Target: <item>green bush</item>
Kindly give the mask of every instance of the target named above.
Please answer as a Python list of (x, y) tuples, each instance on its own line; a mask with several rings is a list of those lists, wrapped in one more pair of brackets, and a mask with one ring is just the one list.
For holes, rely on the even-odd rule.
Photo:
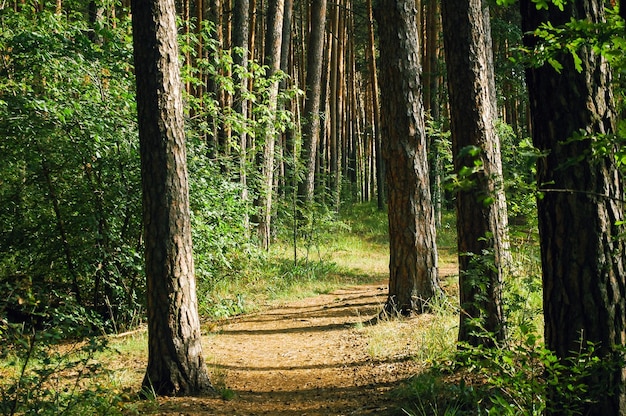
[(140, 203), (141, 195), (134, 101), (134, 79), (130, 70), (132, 55), (127, 36), (128, 22), (119, 22), (119, 29), (101, 28), (99, 34), (107, 40), (98, 45), (89, 39), (86, 23), (45, 11), (32, 13), (26, 6), (18, 13), (6, 8), (0, 12), (0, 53), (4, 57), (0, 72), (0, 178), (0, 230), (0, 284), (10, 285), (16, 275), (30, 286), (22, 287), (42, 305), (57, 305), (68, 302), (96, 311), (112, 331), (131, 322), (141, 309), (143, 294)]
[(107, 386), (99, 384), (93, 380), (108, 371), (95, 360), (95, 355), (107, 349), (107, 338), (93, 336), (69, 345), (65, 340), (71, 335), (83, 338), (85, 334), (75, 332), (77, 328), (83, 328), (98, 324), (97, 319), (85, 323), (85, 317), (90, 315), (84, 311), (72, 309), (61, 310), (57, 309), (42, 329), (0, 321), (0, 332), (3, 340), (0, 358), (0, 372), (3, 376), (0, 380), (0, 414), (7, 416), (16, 414), (29, 415), (46, 415), (121, 414), (119, 405), (121, 398), (109, 391)]

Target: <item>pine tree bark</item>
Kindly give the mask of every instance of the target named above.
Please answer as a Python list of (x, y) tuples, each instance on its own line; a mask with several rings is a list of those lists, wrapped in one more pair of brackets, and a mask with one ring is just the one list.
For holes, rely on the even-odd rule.
[(420, 59), (416, 21), (415, 0), (378, 0), (374, 12), (378, 25), (380, 48), (381, 132), (384, 138), (383, 153), (387, 166), (386, 177), (388, 189), (388, 207), (390, 250), (390, 267), (389, 294), (385, 309), (388, 313), (407, 315), (415, 312), (420, 313), (429, 307), (429, 301), (442, 294), (438, 281), (437, 266), (436, 234), (430, 192), (427, 162), (425, 129), (420, 80), (421, 70), (419, 63)]
[[(491, 345), (493, 340), (503, 341), (505, 335), (501, 296), (502, 292), (503, 276), (510, 262), (506, 202), (504, 192), (499, 140), (495, 128), (496, 113), (495, 96), (492, 86), (494, 75), (490, 57), (492, 53), (489, 26), (484, 21), (489, 19), (488, 7), (483, 0), (446, 1), (442, 2), (442, 17), (449, 92), (453, 158), (455, 171), (462, 183), (456, 195), (457, 229), (459, 261), (459, 279), (461, 312), (459, 330), (459, 341), (464, 341), (476, 346), (482, 344)], [(475, 318), (480, 319), (482, 328), (470, 323)], [(490, 332), (494, 337), (479, 334), (483, 329)], [(464, 176), (463, 171), (472, 172)]]
[(306, 98), (303, 116), (304, 123), (302, 135), (303, 160), (305, 164), (305, 173), (304, 180), (300, 183), (299, 198), (306, 204), (310, 203), (313, 199), (315, 183), (315, 175), (317, 151), (321, 129), (320, 120), (320, 109), (323, 75), (323, 51), (325, 35), (327, 0), (313, 0), (311, 7), (311, 20), (307, 53), (306, 78)]
[[(608, 144), (606, 154), (594, 151), (594, 142), (610, 138), (615, 132), (615, 111), (611, 87), (612, 77), (606, 60), (589, 46), (583, 46), (576, 52), (582, 61), (580, 71), (576, 69), (572, 56), (564, 53), (557, 57), (563, 67), (558, 73), (548, 64), (526, 69), (532, 120), (533, 143), (544, 155), (537, 163), (537, 177), (540, 194), (537, 202), (541, 248), (545, 334), (546, 345), (560, 357), (567, 357), (586, 347), (585, 342), (594, 342), (603, 360), (614, 358), (614, 346), (624, 345), (626, 336), (626, 250), (623, 239), (624, 227), (619, 225), (624, 219), (624, 198), (622, 174), (618, 172), (612, 148)], [(596, 23), (604, 21), (604, 2), (599, 0), (583, 0), (566, 3), (563, 12), (550, 5), (548, 10), (538, 10), (532, 1), (524, 0), (520, 2), (524, 33), (531, 33), (544, 21), (558, 27), (574, 18)], [(626, 369), (620, 368), (607, 374), (594, 375), (587, 380), (600, 396), (598, 403), (588, 403), (580, 414), (609, 416), (626, 414)], [(528, 34), (524, 40), (526, 47), (533, 48), (538, 40)], [(550, 414), (557, 415), (565, 413), (554, 410)]]
[(191, 236), (185, 142), (183, 124), (183, 110), (174, 0), (132, 0), (132, 19), (141, 163), (147, 292), (148, 330), (148, 365), (142, 386), (159, 395), (198, 395), (212, 390), (202, 354), (200, 326), (197, 304)]

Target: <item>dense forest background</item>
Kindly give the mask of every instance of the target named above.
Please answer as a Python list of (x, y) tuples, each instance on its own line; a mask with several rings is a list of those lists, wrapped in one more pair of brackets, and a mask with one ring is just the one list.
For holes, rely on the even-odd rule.
[[(263, 277), (274, 282), (265, 289), (274, 290), (286, 276), (315, 274), (326, 267), (318, 248), (350, 226), (341, 215), (362, 203), (385, 212), (388, 199), (381, 118), (378, 33), (371, 0), (304, 1), (284, 0), (186, 0), (177, 2), (178, 37), (184, 97), (193, 246), (200, 315), (217, 319), (246, 311), (247, 295), (240, 287), (252, 286)], [(45, 328), (56, 327), (55, 340), (132, 330), (146, 319), (140, 162), (130, 6), (127, 2), (58, 1), (50, 3), (13, 0), (0, 3), (0, 286), (5, 296), (0, 301), (0, 333), (8, 344)], [(567, 72), (569, 59), (577, 72), (586, 73), (584, 48), (591, 49), (611, 65), (610, 95), (615, 98), (618, 116), (623, 112), (623, 22), (613, 4), (607, 4), (606, 21), (572, 20), (540, 26), (535, 33), (541, 44), (533, 49), (525, 43), (519, 4), (491, 4), (489, 17), (497, 119), (494, 125), (499, 144), (511, 246), (533, 247), (521, 257), (512, 257), (511, 275), (524, 275), (519, 269), (540, 263), (537, 207), (548, 187), (539, 193), (537, 161), (549, 153), (533, 142), (532, 103), (528, 98), (527, 68), (546, 66), (559, 74)], [(450, 72), (446, 63), (439, 1), (417, 1), (415, 26), (419, 40), (420, 75), (431, 200), (436, 228), (448, 227), (458, 196), (475, 170), (455, 168), (451, 136)], [(610, 156), (620, 170), (625, 159), (620, 147), (623, 125), (617, 116), (615, 130), (600, 132), (591, 148), (570, 157), (566, 168), (592, 156)], [(538, 10), (564, 10), (563, 2), (535, 2), (530, 5)], [(538, 290), (541, 284), (536, 269), (528, 284)], [(479, 261), (486, 270), (493, 266), (487, 252)], [(582, 239), (599, 235), (570, 230)], [(282, 258), (276, 259), (275, 246), (281, 247)], [(527, 333), (522, 325), (512, 333)]]
[[(138, 145), (128, 10), (124, 6), (70, 4), (50, 5), (6, 4), (2, 15), (4, 53), (2, 95), (3, 162), (2, 205), (2, 277), (12, 298), (10, 313), (20, 313), (19, 300), (37, 303), (40, 308), (77, 307), (98, 314), (112, 329), (121, 330), (138, 322), (144, 295)], [(265, 6), (250, 4), (248, 46), (251, 59), (241, 66), (242, 48), (233, 45), (234, 33), (232, 5), (219, 3), (210, 5), (180, 4), (180, 36), (187, 108), (187, 130), (195, 257), (198, 278), (207, 292), (221, 280), (263, 257), (262, 250), (278, 237), (294, 239), (300, 247), (314, 246), (316, 234), (331, 225), (340, 207), (373, 200), (384, 210), (384, 186), (374, 95), (378, 93), (373, 74), (376, 59), (372, 19), (366, 3), (329, 5), (324, 41), (321, 90), (319, 139), (315, 156), (315, 204), (302, 209), (297, 190), (306, 172), (303, 131), (312, 116), (303, 114), (308, 27), (312, 25), (309, 7), (303, 3), (292, 6), (291, 20), (285, 22), (281, 73), (272, 74), (262, 65), (264, 53)], [(533, 150), (529, 142), (522, 66), (509, 59), (522, 38), (514, 8), (494, 8), (494, 48), (502, 121), (498, 125), (504, 151), (510, 216), (521, 221), (533, 218), (532, 170)], [(422, 5), (420, 21), (424, 60), (424, 101), (428, 114), (428, 135), (434, 198), (439, 224), (442, 211), (452, 206), (451, 161), (439, 16), (436, 4)], [(271, 197), (271, 231), (264, 243), (256, 232), (260, 219), (258, 200)], [(262, 168), (268, 142), (276, 143), (272, 170)], [(271, 83), (279, 83), (278, 111), (269, 113)], [(268, 196), (264, 182), (272, 180)]]

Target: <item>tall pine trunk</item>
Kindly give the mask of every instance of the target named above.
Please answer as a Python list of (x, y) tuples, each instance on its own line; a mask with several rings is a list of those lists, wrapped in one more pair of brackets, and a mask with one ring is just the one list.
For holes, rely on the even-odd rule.
[(185, 141), (183, 123), (183, 110), (174, 0), (132, 0), (134, 57), (137, 89), (137, 106), (140, 144), (147, 292), (148, 332), (148, 364), (142, 387), (161, 395), (196, 395), (212, 390), (202, 354), (200, 326), (197, 305), (191, 235)]
[[(587, 342), (593, 342), (604, 362), (615, 357), (614, 346), (623, 346), (626, 340), (626, 249), (624, 242), (624, 198), (622, 174), (617, 169), (611, 137), (616, 133), (611, 71), (604, 57), (585, 44), (576, 52), (581, 62), (578, 70), (571, 55), (564, 53), (557, 57), (562, 66), (559, 72), (548, 64), (527, 69), (526, 78), (529, 91), (533, 143), (543, 155), (537, 163), (537, 177), (540, 196), (537, 201), (543, 278), (543, 299), (546, 345), (561, 358), (568, 357), (585, 348)], [(544, 21), (558, 27), (573, 18), (595, 23), (604, 21), (604, 2), (599, 0), (583, 0), (567, 3), (562, 11), (550, 5), (548, 10), (538, 10), (533, 1), (524, 0), (520, 2), (524, 33), (531, 33)], [(598, 402), (586, 404), (580, 414), (609, 416), (626, 414), (626, 369), (618, 368), (605, 374), (595, 374), (589, 377), (590, 394), (595, 391)], [(559, 397), (551, 396), (548, 402), (549, 414), (558, 415), (565, 413), (550, 406)], [(529, 34), (524, 39), (526, 47), (534, 48), (538, 40)], [(598, 152), (597, 145), (605, 141), (605, 152)]]
[(303, 162), (305, 166), (304, 180), (300, 183), (299, 196), (306, 205), (312, 201), (314, 193), (317, 151), (321, 129), (320, 122), (320, 109), (323, 75), (323, 53), (327, 4), (327, 0), (313, 0), (311, 7), (311, 19), (307, 53), (306, 76), (306, 98), (303, 117), (304, 124), (302, 133), (303, 149)]
[(374, 32), (374, 24), (372, 0), (367, 0), (368, 22), (368, 34), (367, 55), (372, 95), (373, 130), (376, 178), (377, 200), (377, 207), (382, 212), (385, 208), (386, 197), (385, 194), (385, 184), (384, 161), (382, 155), (382, 144), (380, 132), (380, 113), (379, 92)]
[[(247, 204), (249, 199), (248, 180), (248, 136), (247, 132), (248, 110), (248, 101), (246, 97), (248, 89), (248, 80), (245, 76), (241, 76), (239, 71), (235, 71), (235, 80), (238, 86), (237, 92), (234, 98), (234, 110), (240, 115), (242, 124), (239, 134), (239, 179), (241, 186), (241, 197), (243, 202)], [(233, 53), (233, 63), (247, 69), (248, 65), (249, 51), (249, 14), (250, 0), (234, 0), (233, 9), (233, 48), (239, 49)], [(246, 232), (248, 232), (249, 226), (249, 218), (246, 211), (243, 221)]]
[[(257, 204), (259, 208), (258, 228), (260, 243), (265, 250), (269, 249), (271, 237), (271, 225), (274, 182), (275, 148), (277, 132), (275, 128), (279, 83), (274, 81), (269, 88), (268, 109), (270, 117), (265, 127), (265, 141), (261, 161), (261, 189)], [(279, 72), (280, 66), (283, 22), (284, 0), (270, 0), (268, 11), (268, 18), (265, 46), (266, 56), (265, 63), (269, 68), (269, 76)]]
[[(452, 2), (448, 0), (442, 3), (442, 15), (450, 106), (452, 145), (455, 172), (460, 183), (456, 198), (460, 298), (461, 308), (459, 331), (459, 341), (464, 341), (474, 345), (491, 344), (492, 340), (503, 341), (505, 336), (501, 295), (504, 274), (510, 261), (508, 238), (506, 202), (504, 192), (499, 139), (495, 130), (496, 112), (493, 65), (490, 65), (492, 52), (488, 8), (484, 0), (465, 0)], [(480, 327), (471, 322), (476, 319), (480, 319)], [(478, 333), (486, 331), (492, 335)]]
[(441, 295), (438, 279), (437, 265), (436, 234), (430, 192), (427, 162), (425, 129), (420, 80), (421, 70), (416, 21), (416, 9), (414, 0), (378, 0), (374, 11), (378, 26), (380, 41), (381, 134), (384, 138), (383, 153), (387, 166), (386, 175), (388, 190), (388, 209), (390, 248), (390, 267), (389, 294), (385, 309), (388, 313), (407, 315), (415, 312), (420, 313), (429, 307), (429, 302), (434, 298)]

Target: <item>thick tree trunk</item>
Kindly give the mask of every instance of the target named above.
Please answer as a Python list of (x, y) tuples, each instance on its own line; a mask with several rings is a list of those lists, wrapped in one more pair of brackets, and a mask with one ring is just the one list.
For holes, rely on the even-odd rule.
[(132, 11), (142, 180), (147, 296), (149, 350), (148, 365), (142, 386), (160, 395), (196, 395), (211, 391), (211, 386), (202, 355), (200, 325), (198, 315), (191, 236), (185, 142), (183, 126), (183, 109), (174, 5), (173, 0), (132, 0)]
[(390, 267), (389, 296), (385, 308), (389, 313), (406, 315), (415, 312), (419, 313), (428, 308), (430, 300), (441, 295), (437, 273), (437, 256), (434, 220), (430, 194), (423, 109), (421, 95), (418, 37), (416, 25), (416, 10), (414, 0), (378, 0), (375, 11), (380, 37), (381, 135), (385, 138), (383, 152), (387, 165), (388, 207), (390, 246)]
[[(501, 342), (505, 336), (501, 296), (504, 273), (510, 263), (507, 224), (507, 213), (504, 193), (499, 139), (495, 130), (496, 111), (495, 96), (492, 89), (494, 75), (490, 57), (492, 53), (489, 26), (484, 23), (488, 16), (488, 7), (480, 0), (451, 1), (447, 0), (442, 3), (442, 15), (450, 104), (452, 147), (455, 171), (461, 183), (456, 199), (461, 314), (459, 329), (459, 341), (466, 341), (473, 345), (491, 344), (493, 339)], [(482, 329), (471, 323), (475, 318), (480, 318)], [(494, 338), (477, 333), (483, 329), (491, 333)]]
[(257, 28), (257, 0), (250, 0), (249, 9), (249, 36), (248, 43), (249, 57), (253, 58), (257, 56), (256, 48)]
[(321, 129), (320, 122), (320, 109), (323, 74), (323, 53), (327, 4), (327, 0), (313, 0), (311, 7), (311, 21), (307, 53), (306, 92), (306, 99), (303, 117), (304, 123), (302, 135), (303, 159), (305, 166), (305, 173), (304, 180), (300, 183), (299, 196), (306, 205), (313, 200), (315, 181), (315, 173), (318, 143)]
[[(595, 343), (599, 354), (606, 360), (614, 357), (614, 346), (624, 345), (626, 336), (626, 250), (623, 239), (624, 229), (620, 224), (624, 219), (624, 198), (622, 176), (618, 171), (610, 144), (607, 153), (594, 150), (594, 142), (610, 139), (615, 132), (615, 112), (611, 90), (611, 72), (605, 59), (587, 46), (582, 46), (577, 53), (581, 60), (581, 71), (576, 70), (571, 54), (563, 54), (557, 58), (563, 66), (559, 74), (548, 63), (540, 67), (527, 69), (526, 78), (529, 90), (534, 145), (546, 156), (539, 158), (537, 168), (538, 184), (541, 195), (537, 202), (543, 273), (545, 342), (560, 357), (567, 357), (584, 348), (587, 341)], [(561, 25), (573, 18), (597, 22), (604, 21), (604, 2), (597, 0), (568, 2), (562, 11), (550, 6), (548, 10), (537, 10), (533, 1), (523, 0), (521, 6), (524, 33), (529, 33), (548, 20), (555, 26)], [(599, 403), (588, 404), (581, 414), (610, 416), (626, 414), (626, 374), (623, 368), (607, 374), (589, 377), (591, 388), (599, 394)], [(529, 35), (525, 38), (526, 47), (535, 47), (536, 39)], [(551, 414), (564, 414), (555, 409)]]

